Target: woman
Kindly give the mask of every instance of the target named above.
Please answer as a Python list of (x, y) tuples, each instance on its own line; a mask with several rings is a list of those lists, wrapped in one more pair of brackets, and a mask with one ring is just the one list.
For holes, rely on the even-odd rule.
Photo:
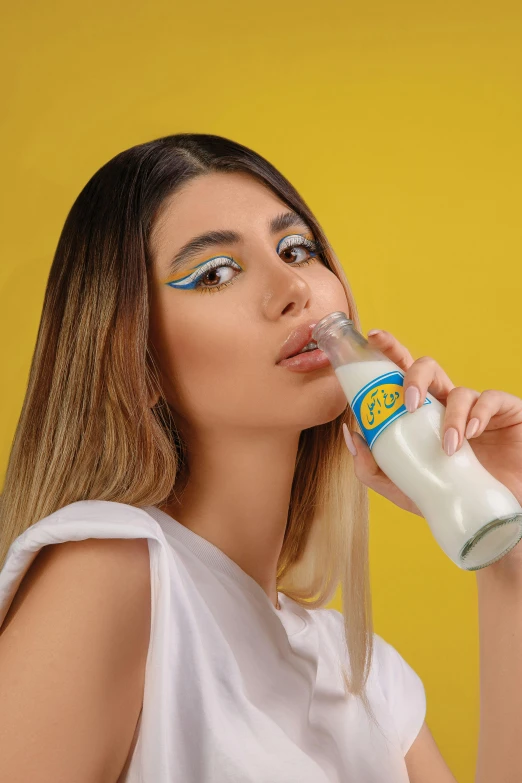
[[(261, 156), (230, 140), (203, 134), (177, 134), (134, 147), (114, 157), (85, 185), (66, 219), (50, 273), (29, 384), (6, 475), (1, 507), (0, 640), (0, 778), (12, 781), (203, 783), (214, 781), (322, 783), (328, 781), (447, 783), (454, 780), (425, 723), (425, 696), (422, 681), (397, 651), (372, 630), (368, 572), (367, 485), (414, 514), (419, 511), (379, 470), (363, 442), (355, 459), (345, 450), (342, 425), (358, 428), (331, 366), (301, 373), (280, 361), (309, 342), (313, 325), (330, 311), (345, 311), (360, 329), (356, 307), (342, 269), (317, 220), (289, 182)], [(506, 393), (455, 388), (443, 370), (428, 356), (414, 362), (406, 349), (387, 332), (368, 338), (406, 371), (405, 386), (419, 386), (421, 403), (428, 390), (447, 404), (445, 430), (456, 426), (460, 445), (467, 422), (477, 415), (480, 427), (471, 442), (484, 465), (522, 498), (522, 401)], [(494, 691), (507, 685), (495, 665), (514, 651), (496, 638), (495, 621), (509, 627), (504, 598), (518, 596), (522, 554), (516, 549), (476, 576), (481, 587), (484, 719), (479, 752), (481, 783), (503, 766), (507, 777), (516, 767), (504, 757), (515, 741), (498, 751), (497, 738), (512, 725), (502, 713)], [(343, 590), (343, 613), (326, 608), (340, 580)]]

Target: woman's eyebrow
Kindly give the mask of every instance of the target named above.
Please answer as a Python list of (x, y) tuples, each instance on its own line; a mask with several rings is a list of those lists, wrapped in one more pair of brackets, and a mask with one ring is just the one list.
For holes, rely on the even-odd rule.
[[(167, 267), (166, 273), (169, 277), (174, 274), (192, 258), (200, 254), (201, 252), (217, 245), (238, 243), (242, 238), (242, 234), (229, 230), (212, 230), (193, 238), (183, 245)], [(311, 232), (310, 227), (303, 218), (293, 211), (289, 211), (278, 215), (269, 221), (269, 231), (273, 234), (291, 227), (297, 227)]]

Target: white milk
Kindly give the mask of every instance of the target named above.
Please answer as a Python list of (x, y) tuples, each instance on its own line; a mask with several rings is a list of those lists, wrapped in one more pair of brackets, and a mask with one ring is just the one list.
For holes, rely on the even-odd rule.
[[(442, 447), (441, 436), (445, 407), (428, 392), (426, 402), (412, 414), (405, 410), (402, 381), (397, 375), (377, 380), (392, 371), (404, 378), (404, 372), (388, 359), (355, 362), (336, 367), (335, 372), (360, 425), (365, 438), (379, 467), (418, 507), (443, 551), (463, 570), (475, 570), (503, 557), (522, 537), (522, 508), (511, 491), (491, 475), (479, 462), (467, 440), (453, 456), (447, 456)], [(355, 407), (351, 404), (357, 396)]]

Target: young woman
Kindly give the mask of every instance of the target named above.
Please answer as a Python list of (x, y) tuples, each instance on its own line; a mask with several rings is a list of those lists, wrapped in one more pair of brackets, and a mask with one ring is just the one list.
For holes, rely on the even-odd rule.
[[(282, 360), (308, 344), (314, 324), (329, 312), (344, 311), (361, 327), (345, 274), (314, 215), (289, 182), (261, 156), (229, 139), (203, 134), (177, 134), (134, 147), (109, 160), (88, 182), (66, 218), (49, 277), (28, 387), (8, 466), (0, 508), (0, 780), (74, 783), (266, 783), (449, 783), (455, 780), (427, 729), (424, 684), (395, 648), (373, 632), (368, 569), (368, 486), (414, 514), (419, 510), (379, 470), (367, 446), (358, 438), (356, 457), (345, 448), (343, 423), (354, 432), (359, 428), (330, 364), (304, 369)], [(522, 715), (520, 689), (522, 556), (518, 546), (500, 561), (477, 573), (481, 637), (481, 729), (477, 781), (518, 780), (522, 765), (516, 758)], [(406, 371), (404, 387), (417, 386), (422, 402), (428, 390), (446, 404), (445, 432), (455, 427), (459, 449), (471, 418), (480, 423), (471, 444), (483, 465), (522, 499), (522, 400), (507, 393), (456, 388), (432, 357), (413, 358), (389, 332), (382, 332), (368, 338)], [(341, 582), (344, 613), (325, 607)]]

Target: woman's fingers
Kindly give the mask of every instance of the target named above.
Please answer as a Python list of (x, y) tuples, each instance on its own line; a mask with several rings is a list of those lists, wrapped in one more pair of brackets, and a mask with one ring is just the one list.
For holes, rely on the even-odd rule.
[(409, 388), (414, 387), (418, 389), (419, 395), (417, 407), (421, 406), (424, 402), (428, 391), (444, 405), (450, 391), (454, 388), (454, 384), (440, 365), (431, 356), (424, 356), (414, 361), (407, 348), (400, 343), (391, 333), (382, 330), (377, 334), (370, 336), (371, 344), (377, 348), (388, 358), (400, 367), (405, 373), (403, 384), (405, 397)]
[[(446, 409), (444, 413), (441, 435), (445, 452), (449, 456), (451, 456), (460, 449), (465, 438), (470, 437), (465, 433), (469, 422), (474, 427), (473, 420), (474, 414), (471, 413), (478, 398), (481, 396), (479, 392), (473, 389), (465, 387), (454, 387), (449, 393), (446, 402)], [(475, 422), (480, 426), (480, 421)], [(475, 435), (478, 430), (475, 430)]]
[(374, 334), (368, 334), (369, 342), (381, 351), (392, 361), (405, 371), (412, 365), (414, 361), (408, 349), (397, 340), (391, 333), (384, 330), (379, 330)]

